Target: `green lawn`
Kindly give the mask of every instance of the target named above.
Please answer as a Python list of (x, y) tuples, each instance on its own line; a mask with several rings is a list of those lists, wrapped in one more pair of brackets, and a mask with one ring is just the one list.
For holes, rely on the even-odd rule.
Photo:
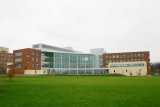
[(160, 107), (160, 76), (133, 77), (126, 77), (116, 76), (118, 77), (110, 76), (17, 76), (13, 78), (13, 82), (9, 82), (9, 78), (2, 76), (1, 79), (1, 84), (3, 84), (3, 91), (0, 91), (0, 107)]

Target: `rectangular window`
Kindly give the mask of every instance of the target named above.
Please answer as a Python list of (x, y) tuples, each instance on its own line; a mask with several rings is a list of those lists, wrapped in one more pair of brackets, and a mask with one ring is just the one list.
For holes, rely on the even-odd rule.
[(85, 59), (86, 61), (85, 55), (78, 55), (78, 68), (85, 68)]
[(19, 52), (15, 53), (15, 56), (21, 56), (22, 54), (22, 52)]
[(116, 55), (116, 58), (119, 58), (119, 55)]
[(30, 63), (30, 60), (27, 60), (27, 63)]
[(36, 65), (32, 64), (32, 68), (33, 67)]
[(140, 67), (145, 65), (142, 63), (138, 63), (136, 64), (111, 64), (110, 66), (111, 68), (120, 67)]
[(134, 54), (134, 57), (137, 57), (137, 54)]
[(131, 55), (127, 54), (127, 58), (131, 57), (129, 56)]
[(34, 58), (32, 58), (32, 61), (34, 61)]
[(62, 60), (61, 58), (62, 62), (62, 68), (69, 68), (69, 54), (62, 54)]
[(109, 57), (110, 58), (112, 58), (111, 54)]
[(16, 58), (15, 61), (16, 62), (22, 61), (22, 58)]
[(110, 63), (114, 61), (110, 60), (109, 60)]
[(100, 58), (98, 59), (103, 59), (103, 56), (101, 55), (97, 56)]
[(138, 54), (138, 58), (139, 57), (142, 55)]
[(39, 66), (39, 64), (36, 64), (37, 69)]
[(115, 58), (115, 55), (112, 55), (112, 58)]
[(21, 64), (15, 64), (14, 67), (17, 68), (21, 68)]
[(131, 64), (131, 67), (137, 67), (144, 66), (144, 64), (142, 63), (138, 63), (136, 64)]
[(32, 52), (32, 55), (34, 55), (34, 52)]
[(27, 57), (30, 57), (29, 53), (28, 55), (27, 53)]
[[(99, 60), (99, 64), (102, 65), (103, 63), (103, 61), (101, 60)], [(88, 62), (88, 64), (89, 64), (89, 63)]]

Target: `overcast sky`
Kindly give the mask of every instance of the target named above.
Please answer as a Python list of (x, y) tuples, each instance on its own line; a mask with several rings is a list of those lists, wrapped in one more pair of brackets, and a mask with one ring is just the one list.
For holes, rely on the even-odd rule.
[(107, 53), (118, 52), (141, 51), (150, 51), (151, 62), (155, 62), (160, 61), (160, 0), (0, 0), (0, 46), (7, 47), (9, 48), (11, 53), (14, 50), (24, 48), (30, 48), (33, 44), (42, 43), (62, 47), (72, 46), (75, 50), (84, 52), (88, 52), (92, 48), (104, 48)]

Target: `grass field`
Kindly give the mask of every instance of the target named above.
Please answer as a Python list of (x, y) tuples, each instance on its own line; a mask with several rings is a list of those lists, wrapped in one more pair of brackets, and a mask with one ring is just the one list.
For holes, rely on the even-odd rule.
[(1, 84), (3, 84), (3, 89), (0, 93), (0, 107), (160, 107), (160, 76), (135, 77), (126, 77), (116, 76), (118, 77), (110, 76), (18, 76), (14, 77), (12, 82), (9, 82), (9, 78), (2, 76), (1, 79)]

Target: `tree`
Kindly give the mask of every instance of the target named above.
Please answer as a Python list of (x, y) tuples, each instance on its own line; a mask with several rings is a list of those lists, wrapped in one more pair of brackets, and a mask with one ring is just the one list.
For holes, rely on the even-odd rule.
[(154, 74), (155, 72), (155, 63), (151, 63), (150, 65), (151, 69), (151, 73)]
[(4, 67), (0, 65), (0, 91), (3, 90), (2, 78), (1, 74), (4, 74), (5, 72), (5, 71)]
[(0, 81), (0, 91), (3, 89), (1, 79)]
[(160, 63), (156, 63), (155, 65), (155, 69), (159, 75), (160, 73)]
[(14, 77), (15, 73), (15, 69), (14, 68), (10, 68), (7, 73), (7, 75), (10, 79), (10, 83), (11, 82), (11, 78)]
[(160, 74), (160, 63), (158, 62), (154, 63), (153, 64), (152, 62), (151, 67), (152, 74), (156, 74), (154, 73)]
[(6, 71), (4, 67), (0, 65), (0, 74), (5, 74)]
[(2, 83), (2, 80), (1, 79), (2, 79), (0, 75), (0, 91), (3, 89), (2, 85), (3, 87)]

